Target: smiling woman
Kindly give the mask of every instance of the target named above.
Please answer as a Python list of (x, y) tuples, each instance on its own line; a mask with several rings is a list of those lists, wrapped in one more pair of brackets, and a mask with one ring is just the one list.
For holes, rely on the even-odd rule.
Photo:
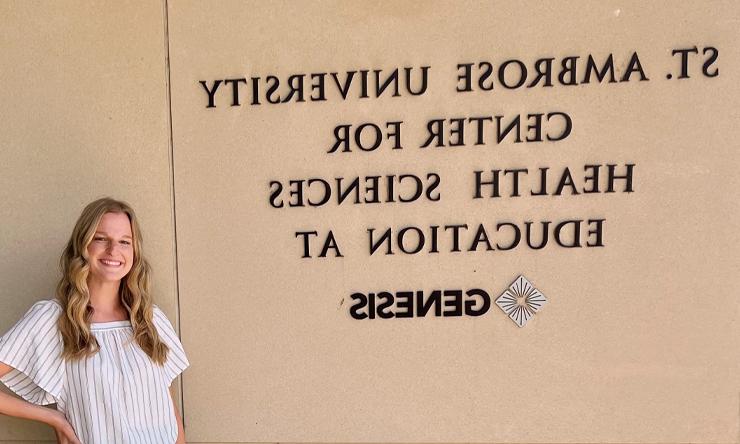
[[(26, 401), (0, 393), (0, 413), (43, 422), (53, 427), (60, 443), (114, 443), (131, 442), (162, 443), (185, 442), (182, 421), (168, 389), (172, 382), (189, 364), (176, 333), (165, 315), (152, 301), (149, 289), (150, 268), (142, 252), (142, 236), (135, 213), (127, 203), (104, 197), (91, 203), (81, 213), (61, 258), (62, 276), (57, 287), (57, 299), (35, 303), (24, 317), (0, 339), (0, 381)], [(46, 404), (57, 404), (57, 411), (38, 407)]]

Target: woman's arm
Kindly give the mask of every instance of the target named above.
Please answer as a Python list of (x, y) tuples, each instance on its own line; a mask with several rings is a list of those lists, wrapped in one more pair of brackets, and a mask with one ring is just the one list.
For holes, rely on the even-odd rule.
[[(0, 414), (7, 415), (13, 417), (32, 420), (41, 422), (53, 427), (60, 442), (65, 443), (79, 444), (73, 429), (66, 419), (63, 414), (58, 411), (33, 404), (4, 393), (0, 392)], [(13, 368), (1, 362), (0, 363), (0, 378), (13, 370)]]
[(183, 421), (178, 409), (177, 404), (175, 400), (174, 386), (171, 386), (170, 389), (171, 398), (173, 403), (173, 407), (177, 422), (178, 426), (178, 436), (177, 440), (175, 444), (185, 444), (186, 442)]

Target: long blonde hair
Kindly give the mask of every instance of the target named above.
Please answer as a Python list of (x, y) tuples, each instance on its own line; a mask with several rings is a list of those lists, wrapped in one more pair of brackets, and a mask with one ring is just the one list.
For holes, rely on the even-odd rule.
[(63, 312), (58, 321), (58, 327), (64, 342), (63, 358), (75, 360), (91, 356), (99, 351), (99, 344), (91, 332), (90, 321), (94, 310), (90, 303), (90, 297), (87, 281), (90, 268), (87, 250), (102, 217), (107, 213), (122, 213), (127, 215), (130, 222), (133, 236), (133, 263), (130, 271), (121, 281), (119, 295), (122, 303), (128, 312), (133, 331), (133, 338), (142, 350), (157, 364), (164, 365), (169, 348), (161, 341), (153, 320), (153, 304), (149, 290), (149, 284), (151, 269), (142, 252), (142, 237), (137, 218), (131, 206), (124, 202), (106, 197), (92, 202), (85, 207), (76, 223), (71, 236), (60, 258), (60, 265), (62, 276), (57, 286), (57, 298), (61, 305)]

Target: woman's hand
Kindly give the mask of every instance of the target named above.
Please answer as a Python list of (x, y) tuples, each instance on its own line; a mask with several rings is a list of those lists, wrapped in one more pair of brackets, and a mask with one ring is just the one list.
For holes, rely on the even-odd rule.
[(76, 435), (72, 427), (61, 412), (56, 411), (52, 425), (56, 434), (58, 444), (81, 444)]

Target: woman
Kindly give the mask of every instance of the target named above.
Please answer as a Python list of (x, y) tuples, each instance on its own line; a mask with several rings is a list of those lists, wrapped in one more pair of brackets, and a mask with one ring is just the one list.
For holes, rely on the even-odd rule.
[[(172, 382), (189, 364), (174, 329), (160, 309), (152, 303), (149, 287), (150, 268), (142, 253), (141, 234), (135, 213), (128, 204), (107, 197), (91, 202), (83, 211), (61, 258), (62, 277), (57, 285), (57, 299), (37, 302), (16, 325), (0, 339), (0, 380), (24, 400), (0, 392), (0, 413), (43, 422), (53, 427), (60, 443), (108, 444), (117, 443), (185, 443), (182, 421), (168, 389)], [(39, 406), (57, 403), (57, 411)]]

